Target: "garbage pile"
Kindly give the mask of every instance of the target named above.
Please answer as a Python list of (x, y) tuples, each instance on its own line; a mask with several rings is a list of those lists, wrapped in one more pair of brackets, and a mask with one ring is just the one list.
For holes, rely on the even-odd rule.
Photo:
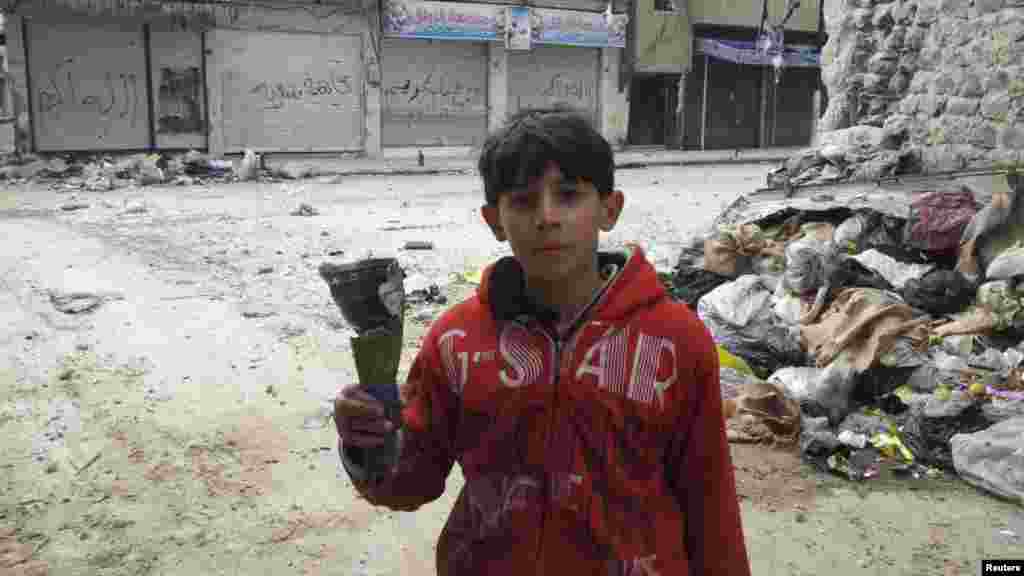
[(217, 158), (193, 150), (178, 154), (135, 154), (123, 156), (73, 154), (44, 157), (28, 154), (12, 154), (0, 159), (0, 181), (15, 182), (37, 181), (52, 182), (58, 190), (108, 191), (131, 185), (142, 186), (161, 184), (189, 185), (214, 181), (254, 180), (261, 177), (262, 168), (259, 155), (247, 150), (239, 161)]
[(694, 309), (718, 343), (724, 412), (731, 441), (797, 444), (805, 460), (826, 471), (860, 481), (883, 473), (919, 477), (948, 471), (1000, 496), (1024, 502), (1024, 204), (1024, 178), (1011, 173), (983, 207), (969, 186), (943, 183), (903, 197), (902, 205), (870, 200), (840, 201), (826, 194), (802, 203), (787, 201), (759, 207), (743, 197), (731, 210), (740, 215), (719, 220), (710, 231), (684, 251), (671, 279), (672, 294)]

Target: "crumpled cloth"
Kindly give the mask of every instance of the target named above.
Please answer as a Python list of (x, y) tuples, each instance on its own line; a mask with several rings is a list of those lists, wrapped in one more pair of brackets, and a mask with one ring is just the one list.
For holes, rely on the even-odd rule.
[(911, 203), (911, 217), (908, 222), (904, 239), (905, 243), (931, 253), (955, 253), (959, 247), (962, 234), (980, 208), (970, 188), (963, 187), (961, 190), (928, 192), (913, 199)]
[(743, 385), (740, 394), (735, 398), (723, 400), (723, 410), (726, 421), (727, 436), (730, 442), (750, 443), (796, 444), (799, 440), (801, 429), (801, 415), (799, 403), (787, 397), (781, 388), (771, 383), (758, 381)]
[(913, 310), (894, 295), (885, 291), (869, 288), (848, 288), (840, 290), (831, 306), (823, 313), (817, 323), (800, 326), (801, 342), (805, 349), (814, 356), (817, 367), (826, 367), (844, 350), (857, 373), (862, 373), (877, 363), (879, 358), (891, 350), (897, 338), (903, 336), (923, 340), (927, 338), (929, 317), (915, 318)]
[(744, 224), (732, 226), (721, 226), (715, 235), (705, 240), (704, 245), (704, 269), (712, 272), (731, 277), (747, 272), (739, 266), (739, 259), (762, 255), (783, 257), (783, 247), (766, 237), (760, 227), (755, 224)]

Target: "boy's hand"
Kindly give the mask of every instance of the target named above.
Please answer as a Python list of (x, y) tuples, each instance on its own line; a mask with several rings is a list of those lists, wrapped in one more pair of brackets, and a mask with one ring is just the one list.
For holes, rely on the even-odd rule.
[(358, 384), (351, 384), (344, 387), (336, 398), (334, 406), (334, 418), (338, 434), (345, 444), (362, 448), (370, 448), (384, 444), (394, 430), (394, 424), (386, 418), (384, 405), (375, 399)]

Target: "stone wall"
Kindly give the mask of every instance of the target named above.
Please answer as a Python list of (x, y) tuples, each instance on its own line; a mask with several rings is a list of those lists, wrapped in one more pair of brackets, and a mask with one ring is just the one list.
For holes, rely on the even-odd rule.
[(829, 98), (828, 107), (819, 122), (817, 149), (788, 161), (785, 175), (794, 183), (848, 179), (870, 179), (903, 173), (929, 173), (1000, 166), (1024, 161), (1024, 0), (838, 0), (825, 11), (829, 38), (822, 55), (822, 77)]

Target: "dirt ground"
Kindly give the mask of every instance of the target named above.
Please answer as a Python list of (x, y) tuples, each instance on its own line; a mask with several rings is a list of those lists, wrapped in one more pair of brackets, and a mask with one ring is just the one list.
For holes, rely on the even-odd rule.
[[(6, 242), (0, 260), (0, 435), (0, 575), (106, 575), (239, 574), (396, 575), (433, 573), (433, 545), (462, 480), (455, 471), (443, 498), (411, 514), (377, 509), (356, 498), (337, 458), (329, 403), (339, 385), (354, 378), (346, 328), (315, 270), (320, 261), (376, 249), (385, 253), (412, 239), (431, 239), (434, 251), (397, 251), (409, 275), (440, 284), (451, 302), (465, 297), (475, 287), (452, 276), (478, 268), (507, 250), (489, 238), (477, 215), (478, 184), (472, 177), (360, 178), (299, 182), (135, 189), (71, 195), (38, 184), (0, 188), (0, 230)], [(982, 558), (1024, 557), (1024, 510), (971, 488), (955, 478), (879, 478), (856, 484), (806, 468), (793, 450), (736, 444), (732, 449), (754, 574), (974, 575)], [(682, 240), (736, 195), (763, 183), (765, 165), (624, 170), (618, 178), (627, 195), (627, 215), (608, 244), (634, 240), (652, 246), (652, 259), (667, 270)], [(438, 306), (415, 305), (407, 315), (404, 371)], [(61, 297), (81, 293), (77, 315), (57, 311)], [(289, 215), (301, 201), (316, 207), (320, 215), (306, 217)]]

